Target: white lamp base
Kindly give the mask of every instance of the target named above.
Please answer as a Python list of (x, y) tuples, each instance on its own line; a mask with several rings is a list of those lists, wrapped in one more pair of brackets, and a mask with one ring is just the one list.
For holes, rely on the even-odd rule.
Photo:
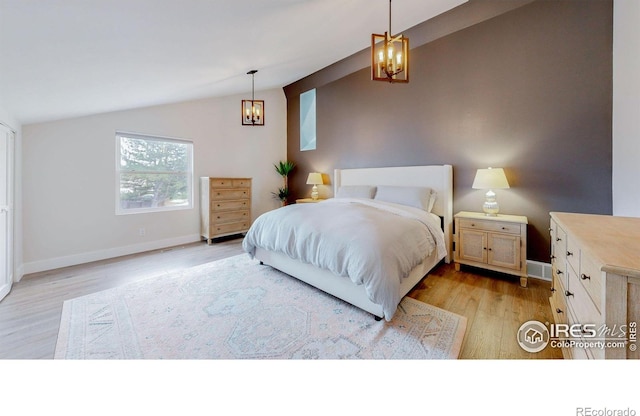
[(497, 216), (499, 211), (499, 207), (495, 197), (497, 195), (490, 189), (485, 195), (485, 201), (483, 205), (483, 210), (486, 216)]
[(319, 195), (318, 194), (318, 190), (317, 185), (313, 185), (312, 190), (311, 197), (313, 200), (317, 200)]

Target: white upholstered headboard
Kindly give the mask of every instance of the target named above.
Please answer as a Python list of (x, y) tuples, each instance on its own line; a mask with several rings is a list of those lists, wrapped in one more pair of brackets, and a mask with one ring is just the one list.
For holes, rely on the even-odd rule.
[(453, 199), (453, 170), (451, 165), (429, 165), (421, 166), (343, 169), (334, 169), (334, 195), (340, 186), (353, 185), (368, 185), (407, 186), (420, 186), (429, 187), (437, 192), (437, 199), (431, 212), (443, 218), (444, 236), (448, 254), (445, 260), (448, 264), (452, 257)]

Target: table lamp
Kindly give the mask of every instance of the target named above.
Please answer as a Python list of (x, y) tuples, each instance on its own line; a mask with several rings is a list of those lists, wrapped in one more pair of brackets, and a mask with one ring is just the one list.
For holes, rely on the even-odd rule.
[(502, 168), (492, 168), (490, 167), (486, 169), (478, 169), (472, 186), (473, 189), (488, 189), (485, 195), (485, 201), (483, 205), (483, 210), (487, 216), (497, 216), (499, 209), (496, 199), (496, 195), (493, 191), (493, 189), (505, 189), (510, 187)]
[(322, 185), (323, 183), (322, 175), (321, 173), (313, 172), (314, 173), (309, 173), (306, 184), (313, 184), (311, 196), (313, 200), (317, 200), (318, 198), (318, 190), (317, 185)]

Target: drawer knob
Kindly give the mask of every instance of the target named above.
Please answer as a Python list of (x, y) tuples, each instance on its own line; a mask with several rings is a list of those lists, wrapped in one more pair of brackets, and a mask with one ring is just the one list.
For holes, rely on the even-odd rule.
[(590, 280), (590, 276), (587, 275), (583, 273), (582, 275), (581, 273), (581, 279), (584, 280)]
[(567, 290), (565, 291), (565, 295), (566, 297), (573, 296), (575, 295)]
[(560, 314), (564, 312), (559, 308), (556, 308), (556, 313)]
[(556, 291), (557, 290), (553, 287), (550, 288), (552, 289), (550, 289), (552, 293)]
[(556, 257), (557, 256), (551, 255), (550, 258), (552, 260), (554, 260)]
[(557, 270), (557, 274), (560, 275), (564, 274), (563, 273), (563, 271), (559, 270)]
[(504, 227), (501, 227), (502, 230), (506, 230), (507, 228), (503, 226)]
[(556, 241), (562, 241), (562, 239), (558, 237), (557, 239), (556, 237)]
[(571, 256), (574, 254), (572, 252), (568, 251), (567, 252), (567, 256)]

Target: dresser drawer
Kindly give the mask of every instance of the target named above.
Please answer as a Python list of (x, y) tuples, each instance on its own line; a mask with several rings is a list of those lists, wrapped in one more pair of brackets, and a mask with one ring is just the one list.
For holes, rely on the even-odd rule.
[(241, 210), (250, 208), (250, 200), (220, 200), (212, 202), (211, 207), (212, 212), (224, 211), (233, 210)]
[(574, 272), (579, 273), (580, 271), (580, 248), (575, 244), (574, 240), (569, 236), (566, 241), (566, 249), (565, 254), (567, 262), (573, 270)]
[(580, 281), (578, 275), (569, 267), (567, 279), (568, 284), (565, 292), (567, 305), (570, 308), (574, 315), (577, 323), (582, 324), (594, 324), (599, 327), (603, 322), (602, 316), (598, 310)]
[(600, 269), (591, 259), (588, 255), (581, 255), (580, 264), (579, 280), (582, 285), (594, 304), (597, 310), (601, 312), (603, 285), (603, 279), (602, 275), (603, 273)]
[(217, 224), (212, 226), (213, 229), (216, 235), (220, 235), (228, 233), (232, 233), (236, 232), (247, 231), (250, 225), (250, 221), (245, 221), (235, 222), (224, 224)]
[(557, 280), (554, 275), (553, 280), (553, 289), (550, 300), (555, 323), (561, 323), (566, 324), (568, 321), (568, 314), (566, 302), (564, 293), (565, 289), (561, 281)]
[(552, 246), (552, 252), (553, 256), (557, 259), (565, 259), (566, 255), (567, 245), (566, 246), (567, 238), (566, 234), (561, 227), (556, 225), (553, 233), (551, 242)]
[[(569, 312), (566, 303), (564, 293), (564, 288), (561, 282), (557, 280), (554, 275), (552, 278), (552, 291), (549, 300), (552, 312), (553, 320), (556, 325), (568, 325), (569, 319)], [(565, 359), (571, 359), (572, 357), (570, 348), (566, 347), (562, 347), (562, 354)]]
[(566, 244), (567, 238), (566, 232), (561, 227), (557, 225), (556, 228), (555, 241), (558, 242), (564, 242), (561, 244)]
[(553, 278), (562, 283), (563, 289), (563, 294), (568, 285), (566, 267), (566, 263), (563, 259), (559, 260), (556, 259), (552, 264), (552, 278)]
[(210, 183), (210, 187), (211, 189), (220, 188), (229, 188), (233, 187), (233, 179), (229, 178), (210, 178), (209, 183)]
[(223, 200), (246, 199), (251, 197), (250, 189), (216, 189), (212, 190), (211, 195), (211, 199), (215, 201), (219, 200)]
[(211, 215), (211, 220), (214, 225), (232, 222), (245, 221), (250, 218), (250, 213), (247, 209), (242, 211), (219, 211)]
[[(579, 359), (586, 359), (593, 358), (588, 354), (588, 350), (585, 348), (584, 339), (581, 337), (577, 337), (573, 335), (570, 329), (580, 325), (580, 321), (576, 316), (567, 301), (566, 308), (566, 313), (567, 321), (561, 323), (566, 323), (568, 326), (567, 330), (569, 334), (565, 333), (559, 334), (561, 339), (570, 344), (565, 348), (563, 348), (563, 354), (568, 352), (569, 356), (564, 358)], [(565, 299), (566, 302), (569, 298), (565, 297), (564, 294), (560, 293)]]
[(461, 228), (473, 229), (486, 231), (499, 232), (514, 234), (521, 234), (521, 225), (512, 223), (506, 222), (487, 220), (459, 219), (459, 223)]
[(232, 179), (232, 186), (235, 188), (250, 188), (251, 186), (251, 180), (249, 179)]

